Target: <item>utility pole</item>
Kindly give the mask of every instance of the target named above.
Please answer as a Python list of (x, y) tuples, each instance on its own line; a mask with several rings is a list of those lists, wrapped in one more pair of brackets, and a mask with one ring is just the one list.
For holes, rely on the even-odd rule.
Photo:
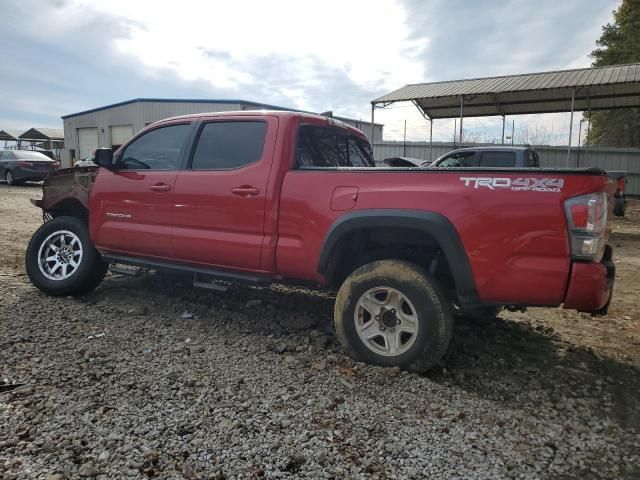
[(570, 118), (569, 123), (569, 135), (567, 151), (567, 168), (571, 167), (570, 166), (571, 150), (572, 139), (573, 123), (574, 112), (575, 96), (575, 87), (572, 91), (571, 106)]
[(514, 145), (515, 127), (515, 119), (513, 119), (512, 122), (512, 129), (511, 144)]
[(405, 118), (404, 123), (404, 127), (403, 146), (403, 156), (407, 157), (406, 156), (406, 131), (407, 123)]

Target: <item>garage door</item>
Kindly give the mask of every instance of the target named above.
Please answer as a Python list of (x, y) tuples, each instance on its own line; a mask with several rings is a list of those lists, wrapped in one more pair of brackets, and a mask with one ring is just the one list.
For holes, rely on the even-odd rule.
[(92, 153), (98, 146), (98, 132), (97, 128), (82, 128), (78, 129), (79, 149), (79, 159), (81, 159)]
[(133, 137), (133, 125), (121, 125), (119, 126), (111, 126), (111, 146), (114, 151)]

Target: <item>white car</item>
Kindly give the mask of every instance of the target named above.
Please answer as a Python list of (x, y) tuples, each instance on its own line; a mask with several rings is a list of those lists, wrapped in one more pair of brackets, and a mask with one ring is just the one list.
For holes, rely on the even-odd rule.
[(74, 167), (76, 167), (96, 166), (96, 165), (94, 161), (94, 153), (93, 153), (86, 156), (78, 161), (74, 164)]

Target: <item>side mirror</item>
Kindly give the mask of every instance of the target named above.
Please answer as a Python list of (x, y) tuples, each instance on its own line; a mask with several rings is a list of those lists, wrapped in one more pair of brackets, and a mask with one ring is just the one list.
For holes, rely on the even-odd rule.
[(113, 161), (113, 151), (109, 148), (99, 148), (95, 150), (94, 157), (94, 161), (97, 165), (105, 168), (110, 170), (114, 168)]

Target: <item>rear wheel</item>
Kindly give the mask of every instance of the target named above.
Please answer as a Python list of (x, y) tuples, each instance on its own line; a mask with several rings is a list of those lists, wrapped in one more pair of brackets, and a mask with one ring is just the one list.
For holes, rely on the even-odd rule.
[(408, 262), (393, 260), (382, 260), (369, 263), (357, 269), (345, 280), (337, 296), (334, 311), (335, 324), (338, 338), (344, 347), (354, 359), (382, 366), (396, 366), (416, 371), (426, 371), (435, 365), (445, 353), (451, 338), (453, 326), (451, 307), (436, 282), (421, 268)]
[(85, 222), (76, 217), (62, 216), (45, 223), (34, 234), (27, 248), (25, 260), (27, 273), (32, 283), (42, 291), (50, 295), (79, 295), (90, 292), (101, 282), (107, 272), (107, 264), (103, 262), (101, 256), (90, 241), (88, 232)]

